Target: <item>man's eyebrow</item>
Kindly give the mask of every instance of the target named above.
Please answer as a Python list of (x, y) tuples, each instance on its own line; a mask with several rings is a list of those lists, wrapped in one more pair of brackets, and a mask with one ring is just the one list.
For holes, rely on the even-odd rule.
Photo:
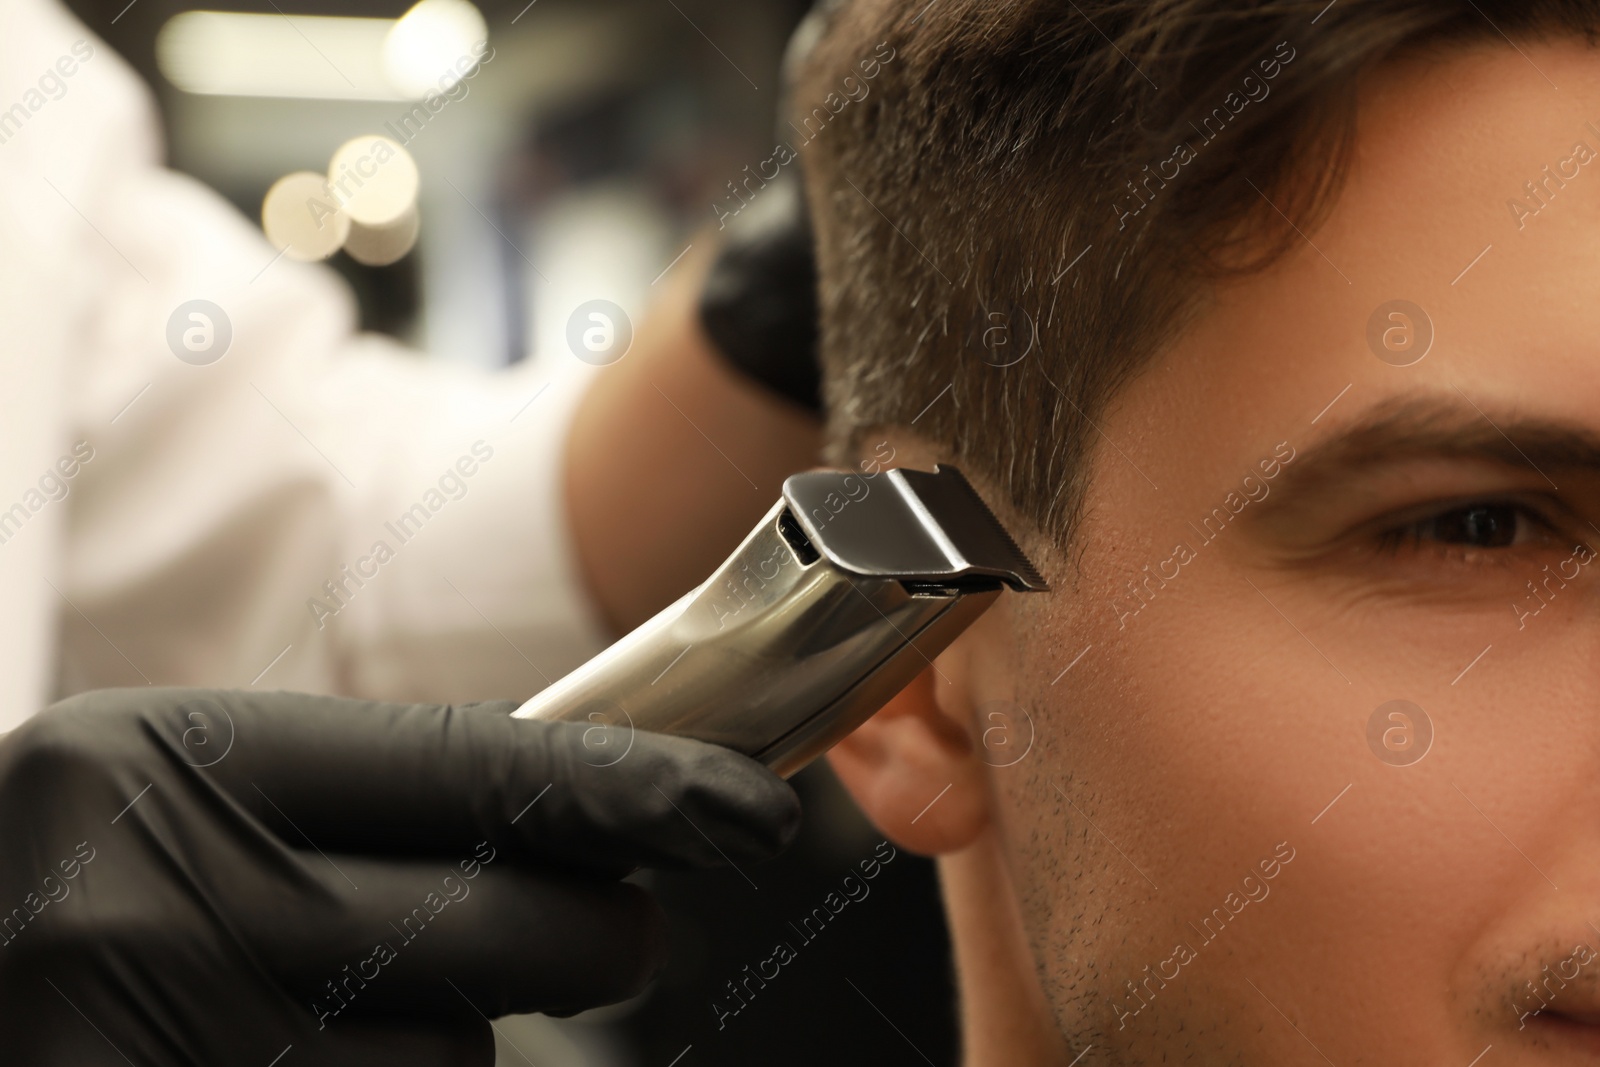
[(1502, 464), (1536, 473), (1555, 485), (1554, 472), (1579, 470), (1600, 474), (1600, 428), (1584, 423), (1506, 413), (1492, 416), (1463, 395), (1459, 397), (1402, 398), (1377, 405), (1357, 421), (1329, 437), (1308, 446), (1284, 468), (1279, 485), (1289, 497), (1325, 484), (1358, 476), (1362, 471), (1402, 459), (1459, 458)]

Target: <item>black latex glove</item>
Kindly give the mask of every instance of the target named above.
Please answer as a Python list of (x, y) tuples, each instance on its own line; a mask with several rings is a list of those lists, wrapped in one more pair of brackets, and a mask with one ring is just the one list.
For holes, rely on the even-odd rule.
[(511, 702), (453, 707), (381, 704), (293, 694), (140, 689), (92, 692), (47, 710), (0, 741), (0, 1058), (8, 1064), (137, 1065), (486, 1065), (494, 1062), (489, 1018), (512, 1012), (568, 1013), (635, 995), (664, 962), (662, 917), (644, 890), (618, 879), (636, 866), (703, 867), (766, 858), (781, 849), (798, 827), (798, 801), (787, 785), (744, 755), (682, 738), (510, 719)]

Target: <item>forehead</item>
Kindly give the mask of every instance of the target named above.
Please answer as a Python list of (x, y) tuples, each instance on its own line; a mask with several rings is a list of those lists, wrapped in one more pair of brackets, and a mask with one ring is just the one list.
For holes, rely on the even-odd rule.
[[(1491, 400), (1502, 410), (1537, 406), (1549, 418), (1594, 420), (1600, 370), (1593, 348), (1600, 331), (1600, 53), (1577, 40), (1548, 42), (1490, 43), (1413, 55), (1374, 71), (1360, 93), (1352, 167), (1335, 204), (1321, 226), (1307, 227), (1290, 255), (1266, 271), (1219, 287), (1208, 307), (1120, 401), (1142, 409), (1143, 423), (1225, 463), (1288, 435), (1305, 442), (1400, 397)], [(1408, 363), (1407, 341), (1429, 344), (1421, 361)]]

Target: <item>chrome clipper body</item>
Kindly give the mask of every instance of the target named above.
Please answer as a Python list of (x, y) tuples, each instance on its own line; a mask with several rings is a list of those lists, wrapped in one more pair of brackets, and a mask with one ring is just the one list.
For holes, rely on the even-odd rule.
[(891, 699), (994, 602), (1004, 585), (1020, 591), (1045, 590), (1046, 583), (957, 469), (941, 466), (931, 473), (894, 468), (869, 478), (852, 472), (814, 471), (787, 478), (781, 498), (733, 554), (706, 582), (519, 708), (515, 716), (603, 724), (686, 736), (736, 749), (788, 777), (847, 735)]

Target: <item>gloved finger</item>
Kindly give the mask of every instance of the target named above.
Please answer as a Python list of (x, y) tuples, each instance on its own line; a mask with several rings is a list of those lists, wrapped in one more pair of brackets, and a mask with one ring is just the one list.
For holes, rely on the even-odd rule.
[(767, 859), (781, 852), (793, 839), (800, 825), (800, 803), (792, 787), (753, 759), (726, 748), (694, 740), (642, 731), (630, 733), (627, 754), (615, 763), (592, 764), (593, 752), (584, 735), (592, 729), (581, 724), (511, 719), (519, 735), (534, 726), (543, 744), (522, 747), (504, 779), (513, 783), (546, 778), (554, 785), (520, 807), (510, 798), (528, 795), (526, 786), (504, 790), (482, 814), (482, 822), (493, 828), (495, 819), (510, 816), (516, 833), (504, 836), (509, 845), (521, 844), (550, 859), (597, 867), (706, 868)]
[(103, 697), (108, 707), (138, 706), (147, 730), (164, 741), (174, 760), (198, 767), (292, 846), (355, 852), (433, 855), (459, 848), (462, 841), (485, 840), (528, 858), (625, 870), (637, 865), (706, 867), (770, 857), (789, 843), (798, 827), (799, 801), (789, 786), (752, 759), (714, 745), (634, 731), (597, 756), (590, 726), (509, 718), (512, 702), (450, 707), (375, 703), (301, 694), (184, 690), (121, 690), (78, 698), (88, 706)]
[(340, 1020), (396, 1012), (465, 1020), (526, 1012), (572, 1012), (626, 1000), (640, 992), (666, 961), (665, 919), (649, 894), (633, 884), (593, 878), (548, 876), (511, 866), (508, 855), (491, 853), (467, 870), (424, 861), (389, 863), (351, 856), (328, 857), (338, 871), (327, 884), (344, 886), (331, 906), (307, 907), (297, 917), (262, 910), (240, 918), (265, 965), (308, 1006), (319, 1025), (331, 1028)]
[[(293, 1050), (296, 1067), (424, 1067), (493, 1067), (495, 1056), (493, 1032), (487, 1020), (475, 1014), (471, 1018), (449, 1023), (398, 1016), (340, 1021), (307, 1035)], [(284, 1067), (291, 1061), (285, 1056)]]
[[(404, 1016), (329, 1026), (315, 1017), (306, 998), (292, 994), (261, 966), (261, 959), (242, 945), (183, 936), (181, 932), (146, 923), (123, 927), (107, 938), (88, 940), (36, 935), (12, 948), (36, 958), (38, 964), (0, 978), (0, 1042), (6, 1063), (35, 1064), (114, 1065), (292, 1063), (305, 1067), (390, 1067), (398, 1062), (419, 1067), (491, 1066), (495, 1060), (492, 1033), (486, 1020), (465, 1004), (440, 999), (443, 1009), (414, 1011)], [(166, 985), (161, 978), (175, 973), (189, 980)]]

